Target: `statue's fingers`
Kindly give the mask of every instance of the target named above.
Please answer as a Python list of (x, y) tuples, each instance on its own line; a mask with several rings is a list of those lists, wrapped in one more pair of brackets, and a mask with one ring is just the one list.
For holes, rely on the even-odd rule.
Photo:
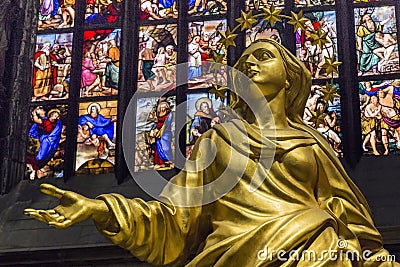
[(47, 220), (40, 214), (38, 210), (32, 209), (25, 209), (24, 212), (24, 214), (30, 216), (30, 217), (42, 222), (47, 223)]
[(42, 193), (55, 197), (59, 199), (61, 199), (65, 193), (66, 191), (56, 187), (50, 184), (47, 184), (45, 183), (40, 185), (40, 189)]
[(67, 219), (62, 222), (49, 222), (50, 227), (51, 226), (54, 226), (55, 228), (62, 229), (66, 228), (72, 225), (72, 221)]
[(39, 213), (46, 221), (47, 222), (56, 222), (59, 215), (55, 216), (55, 214), (51, 213), (50, 212), (46, 210), (41, 210), (43, 211), (39, 211)]

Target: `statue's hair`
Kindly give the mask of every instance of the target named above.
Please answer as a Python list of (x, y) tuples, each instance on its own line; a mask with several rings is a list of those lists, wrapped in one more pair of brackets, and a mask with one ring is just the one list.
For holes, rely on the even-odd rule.
[[(262, 42), (271, 44), (277, 49), (282, 59), (289, 85), (286, 89), (286, 99), (285, 108), (287, 117), (292, 121), (303, 124), (302, 119), (307, 99), (311, 91), (311, 75), (303, 63), (296, 58), (292, 53), (280, 44), (272, 39), (261, 39), (254, 42), (253, 44)], [(244, 103), (233, 91), (231, 94), (231, 100), (230, 104), (231, 108), (240, 113), (241, 107)], [(247, 60), (246, 49), (243, 54), (234, 67), (236, 69), (247, 75), (245, 61)], [(234, 85), (239, 86), (240, 80), (238, 81), (233, 81)]]

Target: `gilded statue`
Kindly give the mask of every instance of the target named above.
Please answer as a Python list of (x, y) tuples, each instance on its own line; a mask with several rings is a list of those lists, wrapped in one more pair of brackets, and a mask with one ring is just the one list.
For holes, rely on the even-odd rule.
[[(239, 116), (216, 126), (203, 134), (196, 143), (188, 163), (182, 171), (173, 178), (160, 195), (161, 201), (144, 201), (140, 199), (129, 199), (117, 194), (103, 194), (92, 200), (70, 191), (65, 191), (48, 184), (41, 184), (41, 192), (60, 199), (60, 204), (52, 210), (25, 209), (25, 214), (56, 228), (65, 228), (91, 218), (100, 232), (112, 242), (128, 250), (139, 259), (157, 265), (184, 266), (400, 266), (392, 261), (381, 261), (390, 254), (383, 248), (381, 236), (375, 227), (366, 200), (347, 174), (327, 142), (322, 135), (303, 123), (302, 117), (311, 86), (311, 75), (301, 62), (285, 48), (269, 38), (257, 41), (247, 48), (235, 66), (254, 83), (255, 87), (240, 87), (240, 81), (233, 80), (237, 90), (248, 90), (248, 96), (256, 89), (268, 103), (272, 118), (262, 118), (266, 113), (262, 104), (255, 103), (256, 109), (251, 109), (238, 93), (232, 92), (230, 106)], [(235, 185), (216, 200), (209, 203), (200, 201), (214, 195), (218, 189), (209, 188), (193, 193), (183, 190), (174, 191), (177, 185), (183, 188), (200, 188), (222, 174), (236, 180)], [(216, 145), (215, 157), (210, 164), (200, 171), (196, 169), (210, 145), (206, 138)], [(345, 254), (347, 252), (359, 253), (359, 257), (330, 257), (327, 251)], [(256, 168), (268, 155), (272, 160), (270, 165), (264, 169)], [(304, 257), (289, 257), (289, 252), (300, 255), (307, 250), (308, 254), (315, 253), (316, 258)], [(260, 153), (269, 145), (274, 145), (274, 155)], [(244, 172), (237, 172), (237, 166), (245, 164)], [(268, 136), (270, 132), (276, 133), (274, 139)], [(262, 181), (252, 187), (253, 180)]]

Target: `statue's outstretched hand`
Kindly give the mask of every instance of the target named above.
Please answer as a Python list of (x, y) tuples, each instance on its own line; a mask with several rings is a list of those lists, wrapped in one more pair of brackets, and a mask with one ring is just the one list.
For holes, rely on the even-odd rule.
[(28, 215), (37, 220), (41, 221), (57, 228), (66, 228), (72, 225), (86, 220), (92, 217), (96, 211), (96, 205), (99, 206), (99, 200), (91, 199), (85, 197), (77, 193), (70, 191), (66, 191), (49, 184), (42, 184), (40, 187), (41, 192), (48, 195), (58, 198), (61, 204), (53, 209), (45, 210), (38, 210), (29, 208), (24, 210), (24, 214)]

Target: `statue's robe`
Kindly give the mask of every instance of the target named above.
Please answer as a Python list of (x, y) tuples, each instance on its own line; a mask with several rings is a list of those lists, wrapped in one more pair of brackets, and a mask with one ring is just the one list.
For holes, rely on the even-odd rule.
[[(306, 126), (290, 123), (293, 130), (277, 130), (275, 138), (260, 135), (252, 126), (245, 124), (245, 131), (239, 120), (234, 120), (207, 131), (197, 142), (190, 158), (192, 162), (186, 164), (184, 171), (180, 172), (162, 192), (161, 198), (165, 203), (155, 201), (145, 202), (139, 199), (128, 199), (116, 194), (102, 195), (98, 198), (105, 201), (113, 215), (107, 222), (97, 224), (98, 229), (114, 243), (128, 250), (139, 259), (158, 265), (183, 266), (388, 266), (396, 263), (373, 261), (380, 256), (388, 256), (388, 252), (383, 249), (381, 236), (374, 226), (368, 206), (363, 196), (347, 175), (328, 144), (320, 134)], [(324, 253), (329, 250), (346, 255), (347, 251), (358, 251), (361, 257), (363, 251), (370, 250), (366, 253), (370, 260), (365, 262), (360, 259), (350, 262), (344, 257), (330, 257)], [(315, 251), (317, 259), (309, 261), (306, 255), (303, 260), (290, 259), (288, 255), (276, 255), (279, 250), (288, 252), (295, 251), (300, 254), (305, 251)], [(218, 148), (214, 159), (203, 171), (201, 152), (212, 151), (212, 145), (204, 139), (214, 141)], [(181, 207), (207, 202), (225, 190), (224, 185), (228, 187), (230, 183), (223, 179), (227, 177), (238, 183), (223, 196), (211, 203), (194, 207)], [(220, 184), (195, 191), (178, 189), (172, 185), (190, 187), (203, 186), (216, 180), (219, 176), (223, 177)], [(267, 163), (274, 145), (276, 152), (269, 170)], [(288, 261), (278, 261), (287, 257)], [(257, 188), (257, 181), (261, 183)]]

